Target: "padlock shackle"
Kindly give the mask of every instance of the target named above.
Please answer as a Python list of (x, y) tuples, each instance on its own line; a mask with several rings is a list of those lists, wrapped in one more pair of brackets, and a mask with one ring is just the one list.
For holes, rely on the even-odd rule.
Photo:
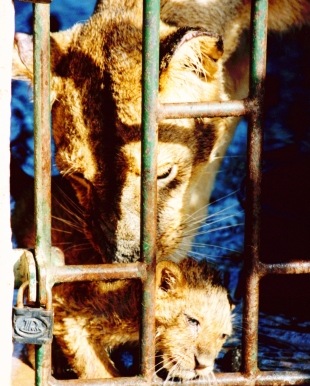
[(17, 302), (16, 306), (19, 308), (23, 308), (24, 306), (23, 301), (24, 303), (24, 293), (25, 289), (29, 286), (29, 281), (25, 281), (19, 288), (18, 290), (17, 297)]
[[(26, 281), (19, 287), (17, 295), (17, 300), (16, 307), (20, 308), (24, 308), (24, 293), (25, 289), (29, 286), (29, 281)], [(48, 288), (46, 292), (47, 294), (47, 299), (46, 310), (50, 311), (51, 309), (52, 311), (52, 292), (50, 288)]]

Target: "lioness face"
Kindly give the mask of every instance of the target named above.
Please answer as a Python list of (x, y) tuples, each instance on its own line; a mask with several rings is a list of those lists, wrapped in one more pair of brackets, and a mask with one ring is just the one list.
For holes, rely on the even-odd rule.
[[(53, 132), (56, 145), (56, 160), (60, 173), (71, 182), (83, 212), (84, 233), (105, 262), (132, 262), (139, 259), (140, 229), (141, 131), (141, 58), (142, 48), (141, 15), (127, 9), (121, 13), (98, 12), (84, 25), (77, 25), (68, 31), (52, 34), (52, 76), (51, 80), (53, 101), (52, 110)], [(186, 254), (192, 233), (189, 217), (207, 202), (213, 181), (212, 169), (218, 162), (217, 158), (225, 141), (227, 125), (224, 119), (179, 119), (159, 122), (157, 244), (158, 258), (178, 259)], [(221, 64), (222, 46), (221, 39), (203, 30), (179, 29), (162, 26), (159, 102), (196, 102), (226, 99), (222, 84), (222, 71)], [(18, 34), (16, 41), (19, 50), (13, 68), (16, 77), (33, 77), (26, 65), (30, 60), (30, 38)], [(197, 216), (202, 218), (206, 215), (202, 211)]]

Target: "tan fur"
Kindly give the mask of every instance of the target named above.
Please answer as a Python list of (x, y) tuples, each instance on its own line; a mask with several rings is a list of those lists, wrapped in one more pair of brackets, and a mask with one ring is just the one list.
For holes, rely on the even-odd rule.
[[(224, 40), (225, 54), (225, 58), (228, 58), (235, 50), (239, 43), (239, 39), (243, 30), (249, 29), (250, 25), (250, 16), (251, 0), (219, 0), (215, 1), (209, 0), (199, 0), (195, 1), (185, 0), (161, 0), (161, 19), (168, 23), (179, 26), (203, 27), (222, 35)], [(284, 31), (294, 26), (300, 26), (304, 24), (309, 24), (310, 16), (310, 5), (308, 0), (283, 0), (269, 0), (268, 19), (268, 26), (269, 30), (278, 31)]]
[[(163, 359), (163, 368), (173, 376), (188, 379), (209, 374), (213, 369), (214, 361), (227, 337), (232, 333), (231, 316), (231, 309), (226, 289), (221, 285), (216, 272), (204, 262), (198, 263), (191, 259), (185, 259), (178, 265), (169, 261), (163, 261), (157, 264), (156, 281), (156, 349)], [(71, 366), (81, 378), (113, 377), (119, 375), (109, 357), (109, 352), (121, 344), (138, 342), (139, 334), (139, 317), (141, 300), (140, 281), (125, 280), (113, 282), (87, 283), (80, 285), (81, 292), (79, 296), (72, 297), (69, 304), (62, 299), (74, 292), (75, 285), (64, 284), (58, 287), (54, 301), (55, 313), (55, 334), (57, 342), (61, 347), (69, 360)], [(177, 361), (180, 366), (173, 366)]]

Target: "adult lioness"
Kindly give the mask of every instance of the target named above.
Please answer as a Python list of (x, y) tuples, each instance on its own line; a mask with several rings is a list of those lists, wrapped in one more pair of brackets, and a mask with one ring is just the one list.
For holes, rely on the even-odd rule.
[[(75, 25), (72, 29), (51, 35), (52, 76), (51, 80), (53, 104), (52, 109), (53, 131), (57, 149), (56, 158), (57, 165), (62, 175), (69, 180), (75, 191), (80, 209), (79, 229), (69, 227), (72, 234), (63, 239), (63, 235), (53, 231), (53, 243), (62, 247), (64, 242), (76, 243), (84, 235), (92, 246), (92, 261), (132, 262), (139, 258), (140, 166), (141, 65), (142, 27), (141, 0), (98, 1), (95, 13), (87, 23)], [(161, 102), (196, 102), (228, 99), (224, 87), (234, 96), (245, 96), (246, 64), (231, 65), (227, 59), (236, 48), (241, 33), (249, 24), (249, 1), (232, 1), (223, 0), (202, 2), (163, 0), (161, 4), (162, 19), (171, 25), (161, 23), (161, 65), (159, 98)], [(178, 260), (185, 255), (199, 221), (205, 217), (204, 208), (208, 201), (215, 174), (233, 132), (235, 122), (232, 118), (216, 119), (187, 119), (162, 121), (159, 126), (157, 243), (158, 259), (165, 258)], [(270, 27), (279, 30), (309, 20), (309, 2), (305, 0), (296, 0), (281, 7), (279, 1), (270, 1)], [(13, 68), (14, 77), (32, 80), (32, 41), (30, 35), (16, 34), (15, 57)], [(222, 68), (223, 47), (221, 38), (213, 32), (223, 34), (225, 43), (225, 77)], [(82, 262), (76, 252), (66, 255), (68, 263)], [(65, 218), (64, 209), (58, 205), (57, 219)], [(18, 243), (25, 246), (25, 240), (20, 236)], [(198, 28), (204, 27), (213, 33)]]
[[(117, 2), (103, 3), (101, 11), (96, 13), (84, 25), (78, 24), (68, 31), (51, 34), (51, 84), (53, 100), (52, 112), (53, 130), (56, 146), (56, 161), (61, 174), (70, 182), (76, 193), (78, 209), (74, 215), (67, 212), (64, 204), (54, 203), (53, 244), (62, 248), (64, 243), (79, 244), (83, 234), (91, 244), (91, 256), (79, 254), (78, 248), (67, 250), (66, 263), (101, 262), (133, 262), (139, 258), (140, 214), (140, 148), (142, 17), (139, 2)], [(174, 259), (184, 257), (189, 244), (186, 238), (192, 234), (189, 218), (207, 202), (219, 159), (231, 136), (229, 119), (208, 119), (163, 120), (159, 126), (158, 167), (158, 199), (157, 258)], [(171, 102), (227, 100), (224, 90), (221, 58), (223, 51), (222, 41), (219, 36), (202, 29), (180, 28), (161, 25), (161, 41), (160, 102)], [(14, 72), (16, 77), (32, 79), (32, 54), (31, 37), (17, 33)], [(27, 231), (27, 243), (23, 236), (17, 237), (19, 245), (29, 246), (31, 236)], [(195, 216), (203, 218), (206, 214), (201, 210)], [(79, 226), (71, 226), (74, 219)], [(67, 233), (56, 231), (65, 228)]]

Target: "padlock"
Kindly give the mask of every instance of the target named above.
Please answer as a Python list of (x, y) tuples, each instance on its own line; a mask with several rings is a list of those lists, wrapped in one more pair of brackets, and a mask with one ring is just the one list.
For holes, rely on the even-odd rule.
[(53, 322), (52, 299), (51, 291), (47, 291), (48, 297), (48, 301), (46, 309), (42, 308), (25, 307), (23, 303), (24, 295), (24, 291), (30, 283), (26, 282), (21, 285), (18, 291), (16, 307), (13, 307), (13, 341), (26, 344), (35, 344), (39, 345), (51, 342), (53, 333)]

